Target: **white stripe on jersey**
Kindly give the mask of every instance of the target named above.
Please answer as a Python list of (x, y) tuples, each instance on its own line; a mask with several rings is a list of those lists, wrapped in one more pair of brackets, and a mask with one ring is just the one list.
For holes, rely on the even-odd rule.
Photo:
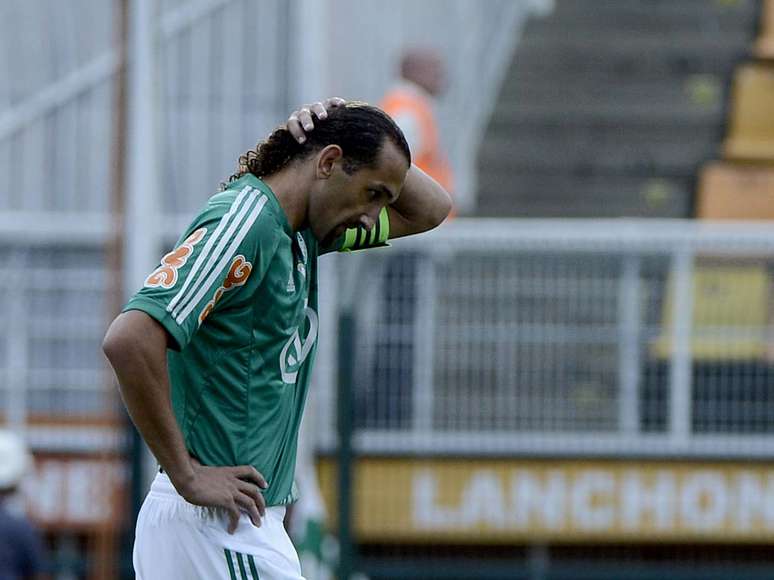
[[(234, 550), (228, 550), (237, 579), (248, 580), (260, 580), (260, 578), (254, 578), (249, 565), (249, 555), (245, 553), (238, 553)], [(240, 556), (242, 560), (242, 567), (240, 567), (239, 562)], [(244, 570), (244, 574), (242, 574), (242, 570)]]
[[(217, 275), (220, 269), (213, 270), (217, 261), (223, 256), (224, 250), (230, 242), (237, 231), (242, 227), (245, 217), (248, 213), (256, 200), (260, 203), (260, 198), (265, 196), (258, 196), (251, 194), (241, 206), (236, 216), (231, 222), (225, 233), (221, 236), (217, 246), (211, 253), (208, 260), (196, 282), (187, 295), (177, 306), (172, 313), (173, 317), (178, 317), (182, 311), (188, 307), (193, 296), (198, 295), (198, 292), (201, 288), (201, 284), (210, 279), (213, 274)], [(198, 301), (194, 300), (194, 305)]]
[[(182, 287), (170, 302), (166, 308), (167, 312), (172, 312), (178, 303), (186, 295), (186, 291), (190, 283), (196, 280), (196, 276), (200, 268), (208, 257), (210, 252), (221, 234), (231, 219), (237, 212), (241, 203), (247, 195), (253, 188), (249, 186), (245, 186), (241, 191), (227, 212), (221, 219), (217, 227), (197, 258)], [(194, 291), (197, 284), (194, 284), (190, 290)], [(206, 270), (200, 277), (206, 276)]]
[[(242, 224), (239, 231), (235, 236), (231, 244), (226, 252), (222, 253), (223, 257), (193, 298), (183, 310), (179, 314), (175, 320), (181, 325), (211, 288), (224, 268), (229, 268), (233, 255), (249, 232), (268, 200), (267, 195), (262, 195), (258, 200), (247, 219)], [(230, 227), (227, 237), (231, 235)], [(252, 197), (251, 200), (247, 205), (252, 202)]]
[(230, 557), (234, 572), (237, 579), (241, 579), (243, 578), (239, 567), (237, 553), (233, 550), (228, 550), (228, 556)]

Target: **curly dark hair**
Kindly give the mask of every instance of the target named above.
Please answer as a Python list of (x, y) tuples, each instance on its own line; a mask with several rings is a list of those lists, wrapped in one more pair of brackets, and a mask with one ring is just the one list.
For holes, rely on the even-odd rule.
[(360, 102), (353, 101), (329, 110), (327, 118), (322, 120), (315, 117), (315, 128), (308, 133), (304, 143), (299, 143), (283, 125), (274, 130), (266, 139), (239, 157), (237, 171), (229, 177), (228, 183), (233, 182), (249, 172), (259, 178), (274, 174), (295, 159), (302, 159), (330, 144), (339, 145), (343, 152), (343, 168), (349, 175), (364, 167), (373, 167), (386, 138), (390, 139), (404, 155), (410, 166), (411, 156), (408, 144), (400, 128), (388, 115), (379, 108)]

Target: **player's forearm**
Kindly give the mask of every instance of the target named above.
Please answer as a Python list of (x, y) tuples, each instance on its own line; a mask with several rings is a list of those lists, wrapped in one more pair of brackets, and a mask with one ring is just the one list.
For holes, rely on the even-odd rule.
[(408, 172), (398, 200), (391, 206), (405, 221), (413, 226), (414, 231), (409, 233), (416, 233), (434, 228), (446, 219), (452, 209), (452, 199), (448, 192), (432, 178), (416, 166), (412, 165)]
[(103, 345), (103, 349), (114, 370), (118, 380), (120, 393), (131, 418), (145, 441), (160, 464), (169, 475), (176, 487), (183, 485), (193, 476), (193, 469), (183, 438), (173, 412), (170, 399), (170, 390), (166, 360), (167, 337), (163, 328), (145, 314), (137, 311), (130, 311), (119, 316), (113, 323), (107, 333)]

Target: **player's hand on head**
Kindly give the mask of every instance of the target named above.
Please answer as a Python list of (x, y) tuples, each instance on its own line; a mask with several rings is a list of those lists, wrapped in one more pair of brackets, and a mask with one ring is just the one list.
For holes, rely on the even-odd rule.
[(291, 134), (299, 143), (303, 143), (306, 139), (306, 133), (314, 129), (314, 116), (321, 120), (327, 118), (328, 110), (344, 105), (346, 101), (339, 97), (331, 97), (321, 102), (317, 102), (303, 106), (291, 114), (286, 123), (286, 127)]
[(200, 506), (222, 508), (228, 513), (229, 519), (228, 533), (233, 533), (237, 528), (241, 512), (247, 513), (254, 525), (260, 528), (261, 520), (265, 515), (266, 503), (261, 491), (269, 487), (265, 479), (253, 466), (221, 467), (206, 467), (192, 459), (195, 474), (190, 480), (180, 485), (178, 492), (190, 503)]

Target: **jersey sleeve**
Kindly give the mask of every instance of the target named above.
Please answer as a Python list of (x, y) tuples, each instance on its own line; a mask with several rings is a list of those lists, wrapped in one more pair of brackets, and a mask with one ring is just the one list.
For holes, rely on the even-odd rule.
[(249, 297), (260, 284), (276, 251), (279, 240), (277, 224), (268, 211), (263, 211), (267, 200), (267, 196), (255, 190), (251, 193), (243, 191), (230, 206), (217, 205), (206, 210), (189, 226), (177, 246), (163, 257), (158, 267), (148, 275), (141, 290), (129, 301), (123, 310), (141, 310), (159, 322), (174, 339), (173, 348), (179, 350), (185, 347), (208, 316), (235, 301)]
[(390, 229), (389, 224), (389, 213), (386, 207), (380, 211), (378, 222), (369, 231), (362, 227), (348, 229), (328, 247), (322, 247), (320, 250), (320, 255), (334, 251), (347, 252), (377, 247), (382, 247), (389, 246), (388, 242)]

